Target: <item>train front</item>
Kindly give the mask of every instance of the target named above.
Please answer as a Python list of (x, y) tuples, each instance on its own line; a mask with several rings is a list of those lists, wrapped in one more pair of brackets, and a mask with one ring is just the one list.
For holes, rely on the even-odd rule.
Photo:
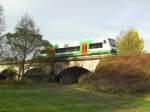
[(116, 41), (113, 39), (108, 38), (108, 39), (110, 46), (110, 47), (112, 54), (116, 54), (117, 52)]

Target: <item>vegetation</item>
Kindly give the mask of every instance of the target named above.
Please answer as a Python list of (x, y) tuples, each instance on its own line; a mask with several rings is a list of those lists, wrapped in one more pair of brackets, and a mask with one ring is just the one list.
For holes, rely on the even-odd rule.
[(117, 91), (136, 92), (150, 92), (150, 55), (148, 54), (144, 54), (146, 55), (132, 56), (117, 56), (107, 57), (102, 60), (97, 67), (95, 72), (93, 74), (86, 76), (81, 77), (80, 81), (79, 81), (81, 86), (92, 90), (99, 91)]
[(2, 32), (3, 32), (5, 27), (5, 23), (4, 14), (3, 15), (4, 12), (2, 6), (0, 4), (0, 62), (2, 60), (1, 56), (2, 52), (2, 36), (1, 38)]
[(143, 53), (144, 46), (144, 42), (143, 40), (139, 35), (138, 31), (137, 31), (134, 29), (129, 29), (128, 31), (121, 34), (117, 39), (117, 46), (118, 54), (124, 55), (139, 54)]
[(0, 36), (1, 34), (4, 30), (5, 26), (5, 23), (4, 12), (3, 8), (0, 4)]
[(53, 84), (39, 84), (35, 83), (37, 84), (28, 84), (20, 86), (21, 85), (15, 86), (0, 86), (0, 100), (1, 98), (0, 105), (0, 111), (3, 112), (25, 112), (29, 111), (36, 112), (85, 112), (149, 112), (150, 110), (150, 96), (149, 94), (141, 95), (134, 95), (123, 93), (114, 94), (100, 93), (92, 92), (80, 89), (75, 86), (64, 86)]
[(20, 80), (20, 76), (23, 76), (24, 74), (25, 69), (27, 69), (31, 66), (28, 64), (28, 66), (25, 66), (25, 61), (30, 58), (34, 59), (38, 54), (39, 52), (39, 48), (45, 46), (46, 46), (50, 43), (47, 41), (42, 39), (42, 35), (40, 33), (38, 28), (36, 27), (34, 22), (33, 19), (26, 14), (27, 15), (24, 15), (18, 23), (15, 29), (15, 33), (8, 33), (3, 36), (3, 45), (4, 43), (3, 50), (3, 55), (4, 59), (13, 59), (11, 60), (15, 61), (17, 68), (18, 66), (19, 71), (17, 75), (18, 75), (18, 80)]

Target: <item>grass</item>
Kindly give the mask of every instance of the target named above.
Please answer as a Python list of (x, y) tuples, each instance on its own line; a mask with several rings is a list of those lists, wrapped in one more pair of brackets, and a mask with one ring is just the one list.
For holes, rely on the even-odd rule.
[(63, 86), (55, 84), (27, 84), (29, 85), (13, 86), (0, 86), (0, 112), (149, 112), (150, 110), (150, 94), (140, 95), (133, 95), (125, 93), (108, 93), (92, 92), (79, 88), (76, 86)]

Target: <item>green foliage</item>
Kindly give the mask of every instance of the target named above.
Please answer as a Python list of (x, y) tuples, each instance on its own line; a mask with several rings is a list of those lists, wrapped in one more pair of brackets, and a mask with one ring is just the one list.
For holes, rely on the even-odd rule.
[(117, 43), (116, 41), (117, 45), (118, 53), (124, 55), (140, 54), (143, 53), (144, 46), (144, 42), (142, 38), (140, 37), (138, 32), (134, 29), (129, 29), (128, 31), (121, 35), (117, 38)]

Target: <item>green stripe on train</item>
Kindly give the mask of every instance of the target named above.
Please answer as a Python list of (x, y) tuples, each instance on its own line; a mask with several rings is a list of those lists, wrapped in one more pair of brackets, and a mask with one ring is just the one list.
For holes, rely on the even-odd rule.
[[(78, 52), (74, 53), (76, 52), (69, 53), (71, 52), (68, 52), (60, 54), (55, 54), (56, 59), (58, 57), (73, 57), (82, 56), (81, 52)], [(86, 55), (98, 55), (107, 54), (111, 54), (113, 53), (109, 50), (103, 50), (99, 51), (89, 51), (91, 52)]]

